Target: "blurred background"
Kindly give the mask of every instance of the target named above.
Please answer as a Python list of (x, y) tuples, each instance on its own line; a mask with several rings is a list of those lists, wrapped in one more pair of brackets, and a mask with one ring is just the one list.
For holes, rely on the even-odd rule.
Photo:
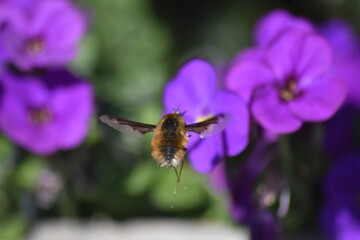
[[(26, 239), (29, 234), (32, 240), (39, 239), (33, 231), (41, 224), (67, 220), (89, 223), (104, 222), (124, 224), (131, 220), (164, 219), (194, 221), (194, 227), (199, 222), (214, 222), (238, 232), (240, 239), (250, 239), (246, 226), (231, 217), (228, 192), (217, 188), (209, 175), (197, 173), (186, 160), (182, 175), (182, 181), (174, 203), (174, 192), (176, 177), (172, 169), (159, 168), (150, 155), (151, 135), (138, 139), (121, 134), (99, 122), (98, 116), (105, 113), (145, 123), (156, 124), (163, 111), (162, 97), (165, 84), (174, 77), (178, 68), (187, 60), (196, 57), (208, 60), (218, 69), (222, 69), (243, 49), (253, 43), (253, 31), (256, 21), (269, 11), (281, 8), (295, 15), (304, 17), (316, 24), (320, 24), (331, 18), (345, 19), (357, 34), (360, 24), (360, 0), (318, 0), (314, 1), (258, 0), (223, 0), (175, 1), (157, 0), (79, 0), (73, 2), (87, 17), (86, 31), (79, 43), (76, 57), (62, 64), (68, 71), (92, 85), (94, 105), (88, 131), (80, 143), (71, 147), (57, 149), (48, 154), (41, 154), (13, 141), (10, 134), (0, 135), (0, 239)], [(294, 152), (307, 162), (316, 158), (315, 166), (293, 161), (294, 165), (304, 165), (304, 175), (297, 178), (301, 182), (293, 185), (297, 195), (288, 215), (281, 220), (281, 238), (286, 239), (322, 239), (318, 224), (318, 214), (323, 198), (319, 192), (320, 183), (325, 171), (329, 166), (318, 139), (324, 136), (320, 126), (306, 126), (307, 132), (288, 136), (289, 141), (280, 143), (280, 149), (288, 144), (295, 146)], [(241, 165), (249, 154), (249, 149), (240, 155), (227, 160)], [(72, 224), (61, 223), (52, 225), (56, 229), (70, 229)], [(305, 153), (308, 146), (303, 143), (312, 138), (311, 153)], [(10, 11), (4, 7), (0, 14)], [(269, 168), (277, 168), (277, 162)], [(289, 170), (286, 174), (291, 175), (293, 170)], [(286, 170), (294, 166), (285, 166)]]

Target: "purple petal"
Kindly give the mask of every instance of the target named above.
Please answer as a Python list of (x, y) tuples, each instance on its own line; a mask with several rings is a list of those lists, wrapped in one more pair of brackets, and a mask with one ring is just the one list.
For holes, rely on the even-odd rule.
[(269, 131), (279, 134), (284, 133), (289, 133), (297, 131), (302, 125), (302, 121), (291, 113), (288, 104), (284, 102), (280, 99), (278, 89), (271, 86), (267, 86), (256, 90), (253, 102), (251, 108), (252, 113), (257, 122)]
[[(57, 140), (61, 134), (52, 124), (48, 124), (37, 128), (37, 127), (30, 128), (24, 125), (22, 126), (24, 131), (22, 135), (17, 139), (17, 143), (27, 149), (36, 154), (43, 155), (48, 155), (53, 153), (60, 149), (57, 146)], [(16, 138), (12, 138), (15, 142), (16, 142)]]
[(222, 150), (218, 147), (221, 146), (221, 137), (219, 136), (213, 136), (213, 137), (206, 139), (200, 141), (196, 147), (196, 148), (189, 152), (189, 158), (192, 165), (195, 170), (201, 173), (207, 173), (211, 171), (222, 159), (223, 157), (223, 153), (218, 151)]
[(255, 144), (250, 154), (241, 166), (239, 170), (237, 170), (237, 175), (232, 176), (228, 181), (228, 185), (230, 186), (231, 206), (231, 213), (233, 217), (237, 220), (241, 222), (250, 222), (257, 210), (258, 206), (254, 198), (254, 193), (256, 190), (255, 186), (264, 170), (268, 165), (271, 159), (268, 151), (270, 142), (266, 140), (260, 138)]
[(4, 66), (4, 62), (8, 60), (9, 56), (8, 55), (8, 51), (5, 47), (2, 41), (0, 43), (0, 62), (1, 66)]
[(253, 92), (255, 88), (265, 83), (269, 83), (273, 81), (273, 76), (271, 70), (264, 64), (260, 62), (252, 61), (241, 61), (231, 67), (226, 77), (226, 87), (231, 90), (239, 94), (245, 101), (249, 102), (251, 98)]
[[(46, 28), (46, 39), (50, 49), (62, 49), (66, 50), (70, 47), (76, 47), (78, 42), (82, 37), (85, 31), (86, 26), (85, 21), (85, 17), (76, 7), (69, 4), (63, 4), (63, 6), (58, 6), (57, 9), (53, 9), (57, 12), (53, 12), (51, 16), (48, 17), (52, 20), (52, 24)], [(46, 12), (47, 7), (43, 7)]]
[(226, 172), (224, 162), (220, 162), (211, 172), (209, 178), (210, 176), (210, 181), (212, 186), (214, 190), (221, 192), (227, 191), (229, 186), (228, 187)]
[(300, 30), (308, 32), (312, 32), (313, 28), (311, 24), (306, 20), (302, 18), (294, 17), (286, 11), (282, 10), (274, 10), (260, 19), (256, 25), (255, 30), (254, 38), (256, 43), (262, 46), (268, 45), (278, 34), (285, 30), (289, 29), (293, 29)]
[[(32, 34), (40, 34), (44, 37), (46, 54), (48, 55), (49, 60), (56, 64), (60, 64), (68, 61), (75, 56), (77, 44), (79, 42), (85, 31), (86, 26), (85, 22), (85, 18), (79, 10), (68, 1), (39, 1), (33, 13), (34, 17), (32, 24)], [(38, 63), (42, 65), (47, 63)]]
[(28, 37), (28, 30), (24, 15), (17, 9), (5, 9), (9, 10), (7, 14), (7, 21), (2, 30), (2, 40), (4, 47), (8, 50), (9, 57), (13, 61), (22, 66), (27, 65), (26, 61), (28, 57), (24, 56), (25, 52), (23, 47), (24, 45), (24, 39)]
[(287, 80), (288, 77), (293, 75), (295, 68), (303, 42), (304, 32), (300, 31), (286, 31), (279, 35), (273, 42), (269, 48), (266, 55), (267, 62), (270, 66), (275, 76), (276, 80), (282, 83)]
[(218, 91), (211, 100), (211, 103), (208, 108), (212, 114), (227, 113), (231, 115), (232, 119), (226, 128), (225, 127), (226, 150), (224, 149), (223, 132), (206, 139), (199, 140), (199, 137), (194, 134), (192, 134), (188, 148), (190, 149), (189, 158), (194, 168), (201, 173), (206, 173), (210, 171), (218, 164), (225, 154), (232, 156), (239, 154), (248, 144), (249, 124), (249, 116), (246, 104), (238, 95), (224, 91)]
[(336, 220), (337, 237), (338, 239), (345, 240), (356, 240), (360, 239), (360, 223), (358, 218), (354, 216), (351, 210), (347, 209), (341, 209), (336, 213), (335, 222)]
[[(229, 113), (232, 117), (231, 121), (225, 129), (226, 145), (227, 143), (226, 155), (230, 156), (234, 156), (240, 153), (246, 147), (248, 143), (249, 133), (249, 115), (247, 105), (243, 99), (236, 95), (225, 91), (219, 91), (214, 97), (209, 107), (214, 113)], [(222, 148), (224, 146), (219, 144), (218, 148)], [(223, 152), (222, 150), (218, 152)]]
[[(341, 107), (331, 119), (325, 123), (325, 129), (323, 137), (323, 148), (327, 154), (333, 158), (336, 156), (341, 155), (345, 152), (350, 152), (354, 149), (356, 149), (357, 141), (357, 134), (354, 130), (354, 126), (356, 126), (358, 110), (350, 105), (346, 105)], [(341, 141), (338, 140), (341, 139)]]
[(177, 109), (179, 109), (181, 112), (186, 111), (185, 115), (184, 113), (184, 118), (187, 123), (191, 123), (195, 122), (198, 115), (196, 112), (196, 104), (193, 99), (189, 98), (186, 98), (186, 89), (182, 83), (178, 81), (172, 81), (167, 84), (165, 88), (163, 100), (164, 104), (164, 112), (165, 114), (170, 113)]
[(325, 120), (329, 118), (336, 112), (343, 102), (346, 96), (346, 87), (343, 81), (336, 78), (325, 77), (313, 82), (304, 89), (302, 91), (301, 95), (293, 100), (289, 102), (289, 106), (293, 114), (306, 121), (321, 121)]
[(52, 101), (52, 105), (54, 112), (56, 112), (58, 116), (56, 119), (56, 124), (58, 125), (62, 135), (58, 142), (59, 148), (64, 149), (70, 149), (80, 144), (86, 136), (89, 128), (93, 107), (92, 97), (92, 89), (90, 85), (86, 83), (80, 83), (70, 88), (57, 90), (53, 97)]
[(308, 84), (314, 79), (318, 77), (328, 71), (333, 59), (331, 47), (326, 40), (322, 37), (318, 35), (312, 34), (306, 34), (303, 39), (301, 45), (300, 49), (300, 53), (295, 63), (297, 76), (299, 77), (300, 84)]
[(280, 231), (281, 230), (279, 224), (271, 213), (267, 211), (263, 210), (253, 214), (252, 222), (251, 220), (250, 225), (251, 239), (256, 240), (261, 240), (265, 239), (270, 240), (274, 240), (279, 239)]
[(203, 114), (204, 108), (208, 104), (216, 89), (216, 73), (212, 66), (206, 61), (198, 59), (195, 59), (188, 62), (178, 71), (177, 76), (173, 80), (169, 82), (165, 88), (164, 99), (165, 110), (168, 112), (178, 108), (185, 110), (188, 113), (185, 115), (195, 118)]
[(319, 31), (330, 43), (333, 47), (334, 51), (338, 57), (347, 57), (352, 56), (359, 51), (359, 41), (354, 31), (348, 23), (342, 20), (338, 19), (331, 19), (321, 26), (320, 25)]
[(55, 149), (56, 130), (51, 123), (42, 125), (37, 125), (32, 122), (29, 115), (29, 107), (35, 107), (46, 106), (48, 100), (47, 96), (46, 89), (36, 81), (32, 80), (25, 80), (20, 83), (17, 79), (11, 84), (7, 83), (5, 86), (4, 96), (0, 116), (1, 114), (1, 128), (4, 134), (6, 135), (18, 144), (38, 154), (48, 154), (54, 151)]
[[(67, 63), (75, 56), (77, 45), (84, 33), (85, 29), (85, 19), (82, 13), (74, 6), (69, 2), (64, 0), (58, 1), (39, 0), (34, 3), (24, 11), (17, 9), (10, 14), (9, 23), (6, 25), (3, 33), (5, 46), (9, 49), (10, 56), (17, 66), (25, 70), (35, 67), (40, 67), (49, 66)], [(30, 41), (40, 41), (41, 49), (36, 52), (32, 52), (26, 48)]]
[[(78, 80), (71, 84), (65, 79), (61, 82), (56, 82), (46, 85), (42, 75), (39, 79), (25, 78), (17, 79), (15, 76), (5, 75), (4, 94), (2, 105), (0, 112), (0, 125), (4, 134), (10, 138), (16, 143), (36, 154), (45, 155), (51, 154), (59, 150), (72, 148), (79, 144), (81, 140), (85, 137), (91, 116), (93, 106), (92, 103), (92, 90), (90, 85)], [(59, 70), (53, 73), (60, 74)]]
[(354, 58), (343, 59), (337, 62), (336, 64), (335, 75), (340, 76), (338, 77), (346, 81), (347, 86), (348, 90), (347, 98), (349, 102), (350, 102), (359, 108), (360, 108), (360, 74), (360, 54), (358, 57)]
[(24, 102), (30, 106), (36, 107), (40, 107), (48, 103), (49, 94), (47, 90), (45, 85), (38, 79), (27, 76), (20, 79), (12, 74), (4, 73), (3, 77), (5, 86), (6, 86), (6, 91), (12, 92), (10, 93), (18, 96), (19, 100)]

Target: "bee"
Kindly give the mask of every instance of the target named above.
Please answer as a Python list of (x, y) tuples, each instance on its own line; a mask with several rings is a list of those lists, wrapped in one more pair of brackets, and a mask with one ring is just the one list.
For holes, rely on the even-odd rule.
[[(156, 125), (146, 124), (132, 121), (117, 117), (113, 117), (108, 115), (103, 115), (99, 117), (100, 121), (117, 130), (127, 135), (135, 137), (141, 137), (150, 132), (154, 132), (154, 135), (151, 141), (151, 154), (155, 161), (162, 167), (169, 167), (174, 168), (179, 182), (184, 158), (187, 150), (188, 140), (190, 136), (187, 132), (193, 132), (197, 134), (202, 138), (209, 137), (220, 132), (224, 129), (231, 119), (231, 115), (227, 114), (219, 114), (209, 118), (207, 120), (187, 125), (183, 117), (184, 113), (180, 113), (179, 110), (174, 110), (173, 113), (167, 114), (162, 117)], [(180, 173), (178, 173), (176, 169), (181, 165)]]

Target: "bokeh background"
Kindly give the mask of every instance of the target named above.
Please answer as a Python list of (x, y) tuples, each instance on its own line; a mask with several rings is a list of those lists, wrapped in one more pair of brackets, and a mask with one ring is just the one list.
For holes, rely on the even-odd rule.
[[(277, 1), (258, 0), (254, 1), (246, 0), (205, 0), (194, 1), (186, 0), (79, 0), (74, 2), (87, 16), (87, 29), (79, 43), (77, 56), (64, 66), (73, 74), (89, 82), (93, 86), (95, 104), (86, 138), (79, 144), (68, 149), (55, 151), (50, 154), (38, 154), (16, 143), (7, 135), (0, 135), (0, 239), (23, 239), (41, 221), (59, 219), (102, 220), (122, 222), (133, 219), (169, 218), (213, 221), (223, 223), (234, 228), (245, 228), (244, 224), (232, 219), (228, 191), (218, 188), (210, 175), (197, 173), (186, 160), (175, 204), (173, 193), (177, 181), (172, 169), (159, 168), (150, 155), (150, 135), (140, 139), (123, 135), (100, 123), (97, 117), (106, 113), (141, 122), (155, 124), (163, 113), (162, 98), (165, 84), (174, 77), (178, 68), (186, 61), (194, 57), (206, 59), (218, 69), (224, 69), (239, 52), (253, 43), (253, 32), (256, 21), (271, 10), (282, 8), (295, 15), (304, 17), (318, 25), (334, 17), (346, 20), (358, 35), (360, 23), (360, 0)], [(287, 158), (291, 146), (293, 161), (289, 164), (278, 159), (270, 164), (258, 181), (266, 180), (268, 175), (283, 175), (279, 181), (289, 184), (292, 194), (289, 211), (279, 220), (281, 227), (280, 236), (286, 239), (322, 239), (319, 221), (320, 210), (324, 202), (321, 185), (325, 174), (331, 165), (330, 157), (323, 150), (324, 126), (317, 123), (304, 126), (303, 131), (285, 136), (272, 148), (278, 149), (280, 158)], [(239, 156), (227, 159), (226, 165), (237, 166), (244, 164), (255, 142), (251, 142), (248, 148)], [(278, 202), (268, 208), (276, 213)], [(358, 111), (353, 111), (351, 116), (359, 117)], [(335, 142), (344, 142), (340, 136)], [(353, 144), (358, 147), (356, 136)], [(274, 239), (265, 237), (253, 239)], [(337, 126), (344, 124), (340, 121)]]

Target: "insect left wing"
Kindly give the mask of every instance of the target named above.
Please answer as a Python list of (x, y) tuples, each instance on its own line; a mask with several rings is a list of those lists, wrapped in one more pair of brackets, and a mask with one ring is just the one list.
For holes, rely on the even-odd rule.
[(144, 134), (154, 131), (156, 127), (155, 125), (145, 124), (128, 120), (116, 117), (114, 117), (107, 115), (103, 115), (98, 119), (104, 123), (113, 128), (127, 135), (135, 137), (143, 137)]
[(207, 120), (200, 122), (192, 124), (186, 126), (186, 131), (194, 132), (198, 134), (201, 138), (204, 138), (209, 137), (220, 132), (225, 129), (225, 128), (230, 121), (231, 119), (231, 115), (227, 114), (219, 114)]

